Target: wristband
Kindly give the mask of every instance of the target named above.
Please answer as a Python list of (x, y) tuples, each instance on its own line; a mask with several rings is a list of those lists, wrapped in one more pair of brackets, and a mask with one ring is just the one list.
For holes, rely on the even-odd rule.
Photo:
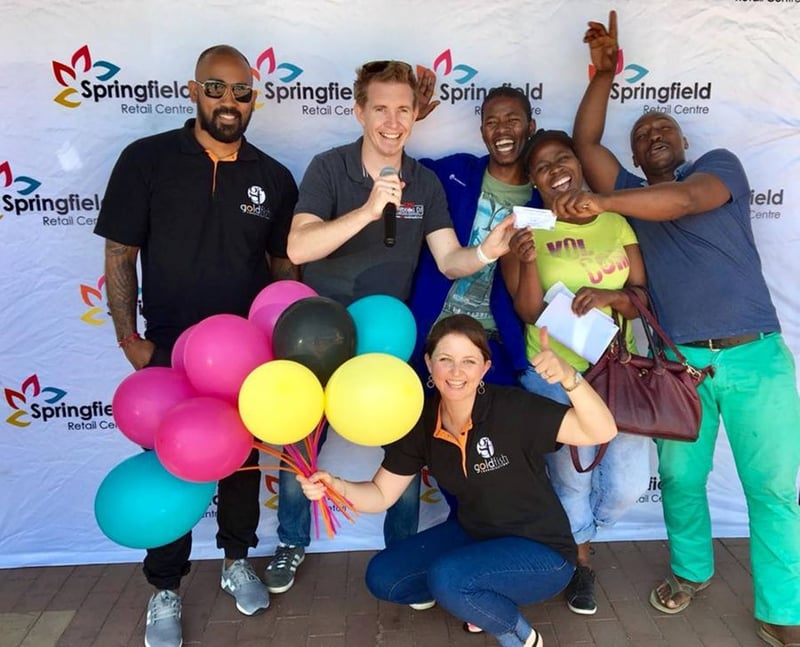
[(496, 261), (498, 258), (490, 258), (484, 253), (482, 249), (481, 244), (478, 244), (475, 249), (476, 249), (476, 254), (478, 259), (483, 265), (487, 265)]
[(134, 332), (129, 335), (125, 337), (118, 340), (118, 346), (123, 347), (129, 344), (134, 341), (142, 339), (138, 332)]

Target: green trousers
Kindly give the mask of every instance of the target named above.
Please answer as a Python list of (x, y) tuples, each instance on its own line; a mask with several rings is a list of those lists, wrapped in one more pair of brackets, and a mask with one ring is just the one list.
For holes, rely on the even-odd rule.
[(714, 574), (711, 523), (706, 488), (721, 418), (725, 428), (748, 507), (755, 618), (773, 624), (800, 625), (800, 507), (798, 503), (797, 480), (800, 463), (800, 402), (797, 391), (794, 361), (780, 334), (776, 333), (747, 344), (719, 351), (683, 346), (679, 349), (694, 367), (715, 366), (715, 377), (705, 379), (699, 388), (703, 411), (698, 442), (657, 441), (664, 513), (671, 555), (671, 568), (676, 575), (694, 582), (703, 582)]

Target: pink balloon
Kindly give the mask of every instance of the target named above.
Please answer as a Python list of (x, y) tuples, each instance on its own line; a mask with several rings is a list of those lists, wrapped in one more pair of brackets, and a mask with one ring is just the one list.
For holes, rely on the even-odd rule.
[(300, 282), (292, 280), (282, 280), (271, 283), (261, 290), (252, 303), (249, 312), (248, 318), (252, 319), (254, 313), (261, 308), (268, 304), (276, 303), (283, 304), (285, 307), (303, 298), (317, 296), (317, 293), (309, 286)]
[(242, 422), (235, 406), (220, 399), (208, 397), (195, 397), (173, 407), (164, 418), (155, 436), (155, 451), (160, 461), (167, 471), (184, 480), (194, 482), (206, 482), (218, 480), (235, 472), (245, 461), (252, 449), (253, 438)]
[(173, 347), (171, 354), (171, 364), (172, 368), (182, 371), (185, 371), (184, 353), (187, 340), (194, 328), (194, 326), (190, 326), (179, 335)]
[(197, 395), (195, 390), (183, 372), (168, 367), (148, 367), (135, 372), (123, 379), (115, 391), (112, 401), (112, 411), (116, 425), (125, 436), (142, 447), (149, 449), (154, 447), (154, 438), (159, 425), (168, 411), (178, 404)]
[(236, 402), (241, 384), (252, 370), (273, 358), (272, 348), (266, 335), (251, 322), (239, 316), (227, 314), (222, 314), (209, 317), (195, 325), (185, 345), (184, 360), (186, 373), (191, 383), (200, 394), (216, 397), (232, 402)]
[(256, 310), (250, 315), (249, 320), (264, 333), (267, 334), (271, 342), (272, 335), (275, 324), (280, 316), (290, 304), (280, 303), (267, 303)]

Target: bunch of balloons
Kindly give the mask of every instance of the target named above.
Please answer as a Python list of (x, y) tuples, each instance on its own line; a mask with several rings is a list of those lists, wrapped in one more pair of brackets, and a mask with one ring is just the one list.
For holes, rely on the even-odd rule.
[[(262, 290), (252, 304), (247, 318), (226, 314), (210, 316), (182, 333), (173, 347), (170, 368), (148, 367), (130, 375), (121, 382), (112, 398), (113, 414), (118, 428), (133, 442), (149, 451), (123, 461), (102, 481), (95, 500), (95, 515), (101, 529), (111, 539), (130, 548), (150, 548), (168, 543), (189, 531), (203, 515), (214, 494), (216, 481), (237, 471), (254, 447), (286, 462), (297, 471), (308, 475), (316, 470), (318, 438), (326, 417), (338, 434), (359, 445), (384, 445), (406, 434), (419, 418), (424, 393), (419, 380), (408, 364), (416, 339), (416, 324), (408, 308), (394, 296), (374, 295), (359, 299), (346, 308), (335, 301), (317, 295), (310, 287), (295, 281), (277, 281)], [(330, 536), (336, 520), (329, 517), (328, 506), (320, 506)], [(334, 506), (343, 511), (349, 506), (340, 496)], [(281, 452), (268, 444), (285, 446)]]

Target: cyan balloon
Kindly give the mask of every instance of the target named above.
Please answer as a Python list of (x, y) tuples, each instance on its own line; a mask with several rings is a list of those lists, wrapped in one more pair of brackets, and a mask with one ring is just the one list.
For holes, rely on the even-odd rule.
[(416, 322), (409, 308), (397, 298), (387, 295), (378, 294), (361, 298), (351, 304), (347, 309), (354, 321), (356, 330), (356, 355), (371, 353), (384, 353), (409, 361), (415, 345), (417, 330)]
[(147, 451), (126, 459), (111, 470), (101, 483), (95, 498), (95, 517), (100, 528), (107, 537), (118, 544), (132, 548), (153, 548), (167, 544), (188, 532), (203, 516), (216, 490), (216, 482), (196, 483), (185, 481), (169, 473), (161, 464), (154, 451)]

